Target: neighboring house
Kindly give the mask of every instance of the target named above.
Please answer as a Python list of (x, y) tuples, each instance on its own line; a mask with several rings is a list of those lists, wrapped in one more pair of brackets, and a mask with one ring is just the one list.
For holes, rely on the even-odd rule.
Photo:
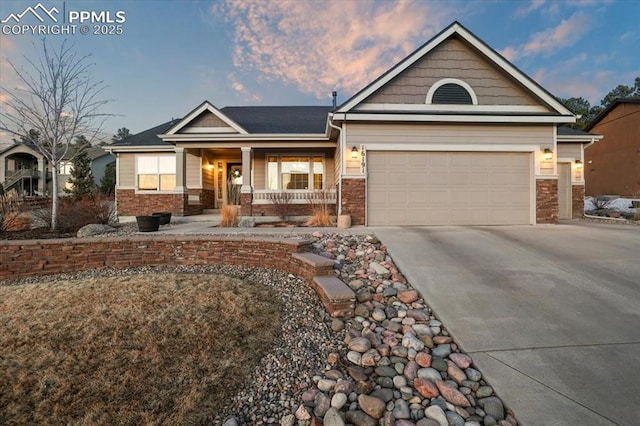
[(579, 218), (583, 216), (584, 212), (585, 182), (584, 178), (585, 148), (590, 145), (601, 139), (602, 135), (597, 135), (565, 126), (562, 126), (557, 128), (557, 155), (559, 219), (564, 219)]
[[(35, 195), (42, 196), (50, 194), (53, 186), (51, 168), (49, 163), (33, 144), (27, 143), (16, 143), (0, 152), (0, 182), (5, 190), (15, 189), (21, 195), (31, 196)], [(99, 147), (92, 147), (88, 149), (89, 156), (92, 160), (92, 168), (94, 172), (94, 179), (98, 185), (107, 165), (115, 161), (114, 157)], [(60, 195), (65, 194), (64, 188), (70, 188), (69, 180), (71, 176), (72, 163), (69, 156), (61, 161), (59, 165), (58, 186)], [(100, 179), (96, 177), (97, 172)]]
[(586, 187), (586, 194), (591, 196), (606, 195), (613, 195), (640, 198), (640, 97), (618, 99), (614, 101), (590, 123), (586, 130), (603, 135), (602, 139), (586, 149), (585, 154), (586, 167), (585, 171)]
[(107, 167), (110, 165), (115, 164), (115, 156), (112, 154), (106, 151), (101, 147), (97, 146), (94, 146), (87, 149), (88, 156), (91, 162), (92, 172), (95, 184), (99, 186), (104, 175)]
[[(193, 215), (234, 202), (233, 192), (239, 185), (241, 215), (275, 215), (272, 194), (286, 191), (293, 200), (291, 215), (309, 214), (308, 197), (316, 196), (318, 190), (327, 191), (334, 213), (351, 215), (353, 225), (478, 225), (556, 223), (559, 215), (558, 180), (560, 153), (556, 131), (557, 125), (575, 122), (575, 116), (549, 93), (461, 25), (455, 22), (338, 107), (229, 107), (218, 109), (206, 100), (181, 119), (168, 122), (105, 147), (117, 155), (116, 201), (119, 216), (130, 216), (170, 209), (174, 215)], [(571, 167), (571, 182), (582, 182), (578, 167)], [(570, 163), (583, 156), (567, 156)]]

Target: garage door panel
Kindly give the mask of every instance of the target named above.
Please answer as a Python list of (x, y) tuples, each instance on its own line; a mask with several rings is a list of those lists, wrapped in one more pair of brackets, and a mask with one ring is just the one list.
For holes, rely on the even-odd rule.
[(383, 152), (371, 151), (368, 158), (368, 224), (372, 226), (381, 225), (431, 225), (468, 224), (472, 225), (495, 224), (531, 224), (530, 211), (532, 180), (530, 154), (524, 153), (410, 152)]

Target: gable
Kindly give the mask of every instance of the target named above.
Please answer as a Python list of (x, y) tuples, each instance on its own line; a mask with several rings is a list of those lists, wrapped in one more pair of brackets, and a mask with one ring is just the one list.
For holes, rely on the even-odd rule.
[[(333, 114), (333, 119), (337, 121), (347, 120), (347, 113), (358, 113), (349, 118), (367, 121), (371, 120), (426, 122), (482, 122), (575, 123), (575, 116), (551, 94), (464, 27), (459, 22), (455, 22), (421, 46), (338, 107)], [(472, 100), (472, 104), (432, 103), (433, 95), (442, 86), (449, 83), (456, 84), (468, 91)], [(472, 85), (476, 85), (482, 96), (482, 102), (478, 98)]]
[(476, 95), (478, 105), (518, 105), (537, 106), (541, 104), (531, 94), (483, 57), (464, 41), (455, 36), (446, 40), (364, 100), (363, 104), (425, 104), (429, 89), (436, 83), (445, 78), (452, 78), (462, 80), (472, 88)]
[(189, 133), (238, 133), (238, 131), (234, 129), (228, 124), (220, 118), (210, 111), (207, 110), (198, 115), (197, 117), (192, 120), (184, 127), (177, 132), (178, 134)]
[(172, 135), (197, 133), (198, 134), (247, 134), (247, 131), (237, 123), (219, 110), (208, 101), (205, 101), (194, 109), (181, 120), (167, 130), (167, 132), (159, 137), (164, 140)]

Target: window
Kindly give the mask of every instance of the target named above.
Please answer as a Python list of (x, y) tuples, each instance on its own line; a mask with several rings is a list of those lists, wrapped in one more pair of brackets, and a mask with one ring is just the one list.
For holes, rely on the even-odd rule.
[(267, 158), (267, 189), (274, 190), (284, 189), (295, 190), (301, 190), (322, 189), (324, 186), (324, 157), (321, 155), (310, 156), (292, 155), (269, 155)]
[(61, 162), (60, 161), (59, 166), (60, 175), (71, 175), (72, 163), (73, 162)]
[(176, 163), (175, 156), (170, 155), (164, 156), (137, 156), (137, 181), (139, 190), (168, 191), (174, 190), (176, 185)]

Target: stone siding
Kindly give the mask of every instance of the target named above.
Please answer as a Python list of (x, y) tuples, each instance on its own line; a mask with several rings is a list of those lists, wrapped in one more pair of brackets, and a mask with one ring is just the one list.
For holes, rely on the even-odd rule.
[(572, 185), (572, 218), (577, 219), (584, 217), (584, 207), (585, 189), (585, 185)]
[(169, 211), (175, 216), (185, 216), (185, 206), (187, 203), (187, 198), (185, 194), (136, 194), (134, 190), (128, 190), (118, 189), (116, 192), (117, 214), (120, 216), (126, 216), (149, 215), (154, 212), (163, 211)]
[(558, 184), (558, 179), (538, 179), (536, 182), (536, 222), (540, 224), (546, 223), (557, 224), (559, 220)]
[(365, 178), (361, 179), (342, 179), (341, 184), (341, 194), (342, 214), (347, 214), (351, 216), (351, 221), (352, 225), (365, 225), (365, 213), (366, 209), (365, 198)]

